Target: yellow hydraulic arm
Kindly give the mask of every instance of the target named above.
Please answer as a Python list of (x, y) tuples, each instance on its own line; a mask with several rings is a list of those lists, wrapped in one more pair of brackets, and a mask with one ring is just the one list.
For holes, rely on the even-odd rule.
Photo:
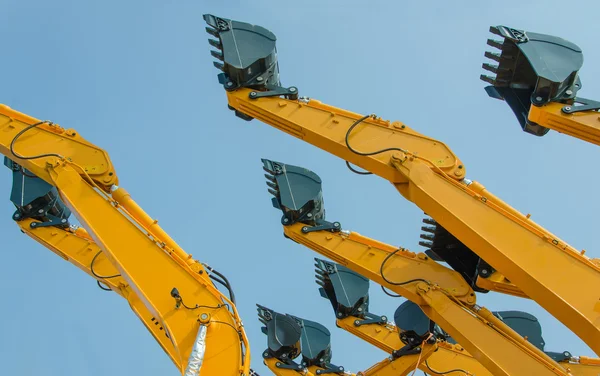
[[(250, 353), (247, 339), (234, 304), (214, 286), (205, 267), (182, 249), (136, 204), (125, 190), (117, 186), (118, 180), (112, 164), (106, 152), (83, 139), (76, 131), (48, 122), (43, 122), (0, 104), (0, 152), (13, 162), (13, 171), (21, 171), (23, 178), (39, 178), (57, 189), (60, 201), (66, 205), (80, 222), (83, 228), (65, 227), (66, 219), (49, 223), (34, 216), (22, 219), (22, 212), (18, 210), (13, 217), (25, 233), (101, 282), (105, 289), (110, 288), (129, 301), (130, 306), (178, 368), (183, 375), (196, 375), (201, 368), (202, 375), (246, 376), (250, 374)], [(21, 211), (29, 210), (32, 205), (20, 207)]]
[[(254, 118), (318, 147), (391, 182), (404, 197), (414, 203), (479, 257), (519, 288), (523, 295), (533, 299), (585, 341), (596, 353), (600, 355), (600, 292), (586, 287), (600, 285), (600, 260), (591, 259), (510, 206), (488, 191), (480, 183), (466, 179), (466, 166), (443, 142), (423, 135), (401, 122), (385, 120), (373, 115), (364, 116), (325, 104), (317, 100), (300, 96), (297, 87), (284, 88), (280, 85), (273, 36), (270, 32), (258, 26), (238, 23), (212, 16), (204, 16), (210, 26), (209, 32), (220, 39), (210, 43), (224, 52), (212, 54), (225, 62), (215, 64), (224, 72), (218, 77), (226, 90), (228, 105), (238, 116), (247, 120)], [(243, 41), (257, 45), (257, 56), (241, 56), (238, 64), (230, 43), (233, 33), (237, 42)], [(265, 35), (264, 40), (245, 40), (245, 33), (251, 27), (254, 35)], [(245, 63), (257, 68), (249, 73), (243, 70)], [(432, 299), (430, 305), (440, 302)]]
[(542, 126), (583, 140), (600, 146), (600, 114), (595, 110), (590, 110), (579, 112), (565, 112), (565, 108), (569, 110), (577, 107), (558, 103), (550, 103), (543, 106), (531, 106), (528, 119), (533, 122)]
[[(444, 341), (440, 341), (435, 344), (433, 353), (421, 361), (418, 368), (424, 372), (434, 374), (445, 374), (453, 370), (459, 374), (466, 374), (484, 376), (492, 374), (459, 344), (452, 344)], [(383, 324), (355, 325), (356, 320), (361, 321), (363, 320), (355, 316), (349, 316), (345, 318), (336, 320), (336, 325), (340, 328), (391, 354), (395, 350), (401, 348), (403, 345), (400, 339), (398, 328), (389, 324)], [(559, 363), (566, 369), (570, 369), (573, 375), (579, 375), (594, 376), (600, 374), (600, 359), (584, 357), (575, 357), (567, 361)], [(418, 357), (418, 355), (406, 355), (405, 357)]]
[(435, 262), (422, 253), (417, 254), (408, 250), (387, 245), (353, 232), (340, 231), (334, 234), (326, 231), (302, 232), (304, 225), (299, 223), (283, 227), (285, 236), (298, 243), (303, 245), (418, 304), (426, 315), (435, 322), (466, 348), (489, 372), (495, 375), (558, 374), (568, 374), (567, 368), (557, 363), (498, 319), (488, 309), (475, 305), (475, 295), (459, 274)]

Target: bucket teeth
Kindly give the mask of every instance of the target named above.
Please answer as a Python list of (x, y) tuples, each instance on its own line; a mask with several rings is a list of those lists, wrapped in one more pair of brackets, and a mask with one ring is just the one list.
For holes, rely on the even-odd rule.
[(435, 233), (436, 227), (434, 226), (422, 226), (421, 229), (423, 231), (431, 233)]
[(437, 224), (435, 220), (431, 218), (426, 217), (426, 218), (423, 219), (422, 222), (430, 225), (435, 225)]
[(275, 177), (269, 174), (266, 174), (264, 175), (266, 179), (274, 183), (276, 183), (276, 179), (274, 178)]
[(212, 56), (222, 61), (224, 60), (224, 57), (222, 53), (217, 51), (211, 50), (210, 52)]
[(503, 35), (498, 28), (494, 26), (490, 26), (489, 31), (490, 32), (493, 34), (500, 36), (504, 37), (503, 36)]
[(488, 45), (496, 48), (502, 50), (503, 46), (503, 42), (501, 41), (490, 39), (488, 39), (487, 42)]
[(492, 77), (485, 75), (480, 75), (480, 79), (485, 82), (491, 84), (489, 85), (494, 85), (496, 84), (496, 80)]
[(278, 197), (279, 193), (279, 192), (276, 191), (271, 189), (268, 189), (268, 192), (272, 194), (273, 196)]
[(217, 38), (219, 38), (219, 35), (218, 31), (211, 27), (206, 27), (205, 29), (207, 33)]
[(208, 39), (209, 44), (214, 47), (220, 50), (222, 50), (222, 45), (220, 41), (218, 40), (212, 39)]
[(224, 65), (220, 63), (215, 61), (214, 63), (213, 61), (213, 65), (218, 69), (222, 71), (224, 71)]
[(500, 62), (501, 58), (501, 54), (491, 52), (487, 51), (486, 51), (484, 55), (487, 58), (493, 60), (497, 62)]
[(498, 73), (498, 65), (494, 65), (486, 63), (484, 63), (483, 65), (482, 63), (482, 68), (493, 73)]
[(266, 184), (274, 190), (278, 190), (278, 188), (277, 184), (273, 183), (269, 181), (267, 181)]
[(428, 241), (421, 241), (418, 243), (421, 247), (422, 246), (429, 249), (430, 248), (433, 246), (433, 243)]
[(434, 235), (426, 234), (422, 234), (421, 233), (420, 238), (428, 241), (433, 241), (434, 239)]

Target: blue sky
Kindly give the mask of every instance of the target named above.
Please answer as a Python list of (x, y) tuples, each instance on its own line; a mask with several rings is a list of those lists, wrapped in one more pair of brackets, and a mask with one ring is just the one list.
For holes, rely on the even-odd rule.
[[(227, 109), (224, 92), (217, 82), (202, 15), (208, 13), (262, 25), (277, 34), (282, 83), (299, 87), (300, 93), (349, 110), (405, 122), (418, 131), (446, 142), (465, 164), (469, 176), (571, 244), (594, 257), (600, 257), (597, 229), (597, 147), (552, 131), (542, 139), (523, 133), (507, 104), (488, 98), (479, 79), (489, 26), (497, 24), (560, 36), (578, 44), (584, 50), (581, 97), (599, 99), (600, 93), (598, 2), (533, 1), (516, 3), (462, 1), (460, 6), (436, 1), (405, 2), (377, 1), (362, 2), (305, 0), (300, 2), (250, 1), (65, 1), (0, 0), (1, 69), (0, 102), (40, 119), (49, 119), (77, 132), (109, 152), (123, 187), (190, 253), (227, 275), (234, 287), (240, 310), (252, 345), (255, 370), (268, 375), (259, 357), (267, 341), (256, 318), (255, 303), (322, 323), (332, 331), (333, 362), (353, 371), (365, 370), (387, 354), (336, 328), (330, 304), (319, 296), (313, 275), (313, 252), (283, 238), (277, 211), (271, 208), (260, 163), (261, 156), (310, 168), (322, 177), (328, 219), (341, 221), (343, 227), (386, 242), (418, 250), (422, 213), (380, 178), (353, 175), (337, 158), (256, 121), (243, 122)], [(176, 375), (176, 369), (121, 298), (98, 289), (94, 281), (21, 233), (11, 219), (10, 172), (6, 169), (0, 189), (0, 234), (3, 241), (0, 287), (2, 297), (0, 355), (3, 375)], [(493, 310), (523, 310), (535, 314), (542, 323), (548, 351), (568, 350), (577, 355), (593, 355), (591, 349), (532, 301), (489, 293), (478, 297), (479, 303)], [(387, 297), (372, 283), (371, 311), (391, 317), (401, 301)], [(584, 291), (596, 290), (598, 286), (581, 286)]]

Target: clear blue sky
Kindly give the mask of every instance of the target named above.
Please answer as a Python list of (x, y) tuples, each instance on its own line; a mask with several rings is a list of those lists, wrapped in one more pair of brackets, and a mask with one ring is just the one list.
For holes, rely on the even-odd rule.
[[(507, 104), (488, 98), (479, 79), (490, 24), (559, 35), (576, 43), (584, 50), (582, 97), (600, 99), (599, 2), (530, 1), (517, 3), (462, 1), (460, 6), (438, 1), (295, 1), (65, 1), (0, 0), (1, 69), (0, 102), (41, 119), (50, 119), (78, 132), (110, 153), (122, 185), (189, 252), (226, 274), (231, 280), (252, 346), (255, 370), (268, 375), (259, 357), (267, 341), (256, 318), (255, 303), (320, 322), (332, 330), (333, 361), (354, 372), (364, 370), (387, 354), (336, 328), (329, 302), (319, 297), (313, 274), (313, 252), (283, 238), (277, 211), (271, 208), (259, 160), (264, 157), (311, 168), (322, 177), (329, 220), (339, 220), (344, 227), (386, 242), (418, 250), (422, 213), (380, 178), (353, 175), (340, 160), (257, 121), (243, 122), (227, 109), (224, 92), (218, 84), (201, 15), (209, 13), (262, 25), (277, 34), (282, 81), (306, 95), (360, 113), (374, 113), (391, 120), (401, 120), (424, 133), (446, 142), (463, 160), (471, 177), (576, 247), (599, 258), (597, 147), (553, 132), (540, 139), (522, 132)], [(0, 187), (0, 234), (3, 242), (0, 269), (1, 308), (0, 373), (8, 375), (174, 375), (178, 372), (120, 297), (100, 290), (92, 279), (19, 232), (11, 219), (10, 172), (5, 169)], [(478, 296), (479, 303), (495, 310), (519, 309), (534, 313), (542, 321), (548, 350), (594, 355), (588, 347), (532, 301), (493, 294)], [(372, 283), (372, 312), (391, 316), (400, 301), (387, 297)], [(596, 291), (599, 286), (581, 286), (584, 291)]]

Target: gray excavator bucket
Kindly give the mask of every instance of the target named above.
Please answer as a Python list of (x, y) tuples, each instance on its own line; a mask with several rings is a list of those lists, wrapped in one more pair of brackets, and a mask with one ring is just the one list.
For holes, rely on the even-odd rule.
[(265, 159), (262, 159), (263, 167), (267, 181), (268, 191), (274, 196), (272, 200), (273, 206), (283, 212), (282, 224), (289, 225), (299, 222), (311, 225), (316, 225), (320, 220), (324, 220), (325, 214), (323, 203), (321, 184), (321, 180), (318, 175), (311, 171), (301, 167), (289, 165)]
[(569, 351), (557, 352), (545, 351), (545, 342), (542, 335), (542, 328), (537, 318), (534, 316), (528, 313), (520, 311), (498, 311), (492, 313), (500, 319), (520, 335), (527, 338), (528, 341), (556, 361), (564, 361), (570, 359), (572, 355)]
[(445, 340), (451, 343), (457, 343), (436, 324), (428, 318), (418, 305), (411, 301), (407, 300), (397, 308), (394, 314), (394, 323), (399, 330), (401, 340), (405, 343), (415, 345), (421, 342), (427, 333), (433, 333), (436, 338)]
[(332, 357), (331, 346), (331, 336), (330, 332), (326, 327), (319, 323), (294, 316), (288, 315), (290, 317), (296, 320), (301, 328), (301, 353), (303, 357), (303, 366), (319, 365), (322, 366), (330, 362)]
[(499, 50), (501, 53), (485, 52), (485, 57), (494, 61), (494, 64), (484, 63), (482, 68), (497, 75), (493, 77), (481, 75), (481, 79), (491, 85), (485, 88), (490, 97), (506, 101), (518, 119), (523, 131), (542, 137), (549, 130), (527, 120), (531, 104), (538, 106), (551, 102), (558, 102), (570, 104), (574, 102), (576, 92), (582, 87), (577, 73), (583, 64), (583, 56), (582, 51), (577, 45), (561, 38), (549, 35), (522, 31), (503, 26), (492, 26), (489, 31), (504, 40), (488, 39), (487, 44)]
[(338, 318), (350, 316), (361, 316), (368, 312), (369, 292), (369, 280), (361, 275), (341, 265), (320, 259), (315, 258), (316, 283), (320, 286), (319, 290), (322, 297), (329, 299)]
[(297, 357), (300, 353), (300, 348), (301, 328), (297, 321), (293, 318), (287, 315), (276, 312), (263, 306), (257, 304), (257, 309), (260, 322), (265, 326), (261, 328), (263, 333), (267, 336), (268, 349), (263, 356), (268, 357), (274, 357), (280, 359), (287, 359), (291, 360)]
[(424, 225), (421, 228), (423, 232), (420, 236), (421, 240), (418, 244), (426, 248), (425, 253), (435, 261), (441, 261), (445, 262), (456, 271), (460, 273), (465, 280), (477, 292), (487, 293), (488, 290), (480, 288), (476, 283), (478, 277), (486, 278), (491, 276), (493, 269), (481, 258), (463, 243), (438, 223), (430, 217), (423, 218)]
[(13, 178), (13, 184), (10, 199), (17, 209), (13, 215), (14, 221), (19, 221), (30, 218), (40, 221), (30, 223), (30, 227), (39, 227), (52, 226), (65, 228), (70, 226), (69, 219), (71, 212), (62, 201), (59, 196), (57, 189), (10, 159), (5, 157), (4, 162), (5, 166), (12, 170)]
[(271, 87), (276, 87), (280, 86), (278, 64), (276, 48), (276, 36), (268, 30), (260, 26), (218, 17), (206, 13), (203, 17), (208, 25), (206, 31), (216, 39), (209, 39), (209, 44), (217, 50), (211, 51), (211, 55), (218, 60), (213, 64), (224, 73), (219, 75), (219, 79), (226, 89), (234, 89), (240, 87), (247, 87), (259, 90), (267, 90)]

